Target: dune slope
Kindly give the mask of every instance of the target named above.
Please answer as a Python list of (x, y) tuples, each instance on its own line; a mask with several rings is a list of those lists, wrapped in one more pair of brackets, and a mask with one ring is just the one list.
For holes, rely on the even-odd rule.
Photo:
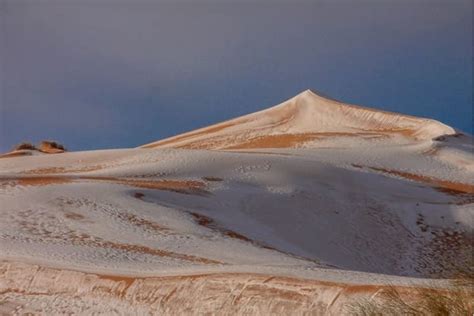
[(346, 105), (320, 97), (308, 91), (276, 107), (138, 148), (9, 157), (0, 161), (0, 313), (91, 313), (95, 312), (183, 314), (208, 312), (264, 314), (310, 313), (339, 315), (348, 313), (347, 304), (362, 297), (373, 297), (388, 284), (402, 288), (409, 294), (410, 288), (432, 284), (444, 288), (447, 280), (460, 268), (470, 265), (473, 241), (474, 163), (472, 139), (439, 122)]
[(456, 133), (452, 128), (434, 120), (375, 110), (358, 106), (344, 104), (318, 95), (309, 90), (307, 90), (289, 100), (271, 108), (207, 127), (141, 146), (145, 148), (162, 148), (166, 147), (204, 149), (278, 148), (312, 147), (311, 142), (317, 140), (329, 138), (344, 138), (375, 139), (396, 138), (400, 141), (428, 140), (443, 135)]

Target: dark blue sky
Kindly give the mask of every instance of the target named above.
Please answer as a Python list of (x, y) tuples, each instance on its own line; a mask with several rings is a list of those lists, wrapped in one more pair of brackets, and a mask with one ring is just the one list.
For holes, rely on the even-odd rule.
[(57, 139), (73, 150), (138, 146), (145, 143), (275, 105), (309, 88), (345, 102), (437, 119), (472, 134), (472, 1), (453, 0), (317, 1), (306, 2), (284, 1), (119, 1), (100, 0), (44, 1), (0, 0), (0, 72), (1, 78), (0, 149), (4, 150), (23, 140)]

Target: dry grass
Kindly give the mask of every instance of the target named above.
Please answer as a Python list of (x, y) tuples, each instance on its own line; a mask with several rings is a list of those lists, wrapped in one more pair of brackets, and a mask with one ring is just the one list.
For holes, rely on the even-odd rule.
[[(126, 276), (110, 274), (89, 273), (63, 269), (36, 266), (24, 263), (0, 262), (0, 273), (4, 271), (6, 282), (0, 283), (0, 298), (7, 298), (15, 303), (15, 293), (21, 294), (21, 298), (30, 297), (33, 303), (43, 304), (42, 298), (51, 298), (59, 302), (76, 302), (75, 297), (91, 298), (90, 303), (105, 302), (112, 297), (120, 299), (117, 304), (128, 304), (133, 308), (139, 306), (149, 307), (151, 314), (179, 315), (186, 314), (212, 315), (216, 314), (235, 315), (323, 315), (333, 310), (338, 311), (338, 301), (332, 302), (331, 306), (327, 305), (332, 293), (343, 291), (347, 288), (352, 289), (354, 285), (274, 275), (250, 273), (213, 273), (197, 272), (191, 275), (150, 276), (150, 277), (131, 275)], [(45, 304), (51, 300), (45, 300), (43, 307), (38, 308), (37, 313), (50, 314), (52, 309)], [(72, 314), (67, 305), (60, 305), (54, 312), (64, 314)], [(7, 310), (11, 314), (19, 313), (13, 309)], [(24, 315), (28, 309), (21, 309)], [(330, 315), (338, 315), (336, 311)], [(344, 292), (340, 297), (345, 298)]]
[(410, 291), (392, 286), (382, 289), (375, 295), (370, 298), (361, 299), (352, 304), (347, 305), (347, 310), (351, 315), (370, 316), (388, 315), (390, 316), (407, 315), (420, 316), (439, 315), (466, 316), (473, 315), (474, 309), (474, 274), (471, 265), (460, 273), (457, 278), (451, 281), (451, 286), (443, 289), (434, 286), (414, 288)]
[(36, 146), (29, 142), (23, 142), (14, 146), (11, 152), (0, 156), (3, 158), (22, 156), (27, 155), (26, 152), (20, 152), (23, 151), (32, 150), (50, 154), (55, 153), (61, 153), (67, 150), (65, 148), (62, 144), (54, 141), (45, 141), (40, 142), (39, 146)]
[(37, 150), (37, 149), (32, 143), (28, 142), (22, 142), (22, 143), (15, 145), (12, 149), (12, 151), (23, 150)]
[(65, 147), (61, 144), (55, 141), (50, 141), (44, 140), (43, 142), (42, 140), (39, 146), (39, 150), (46, 153), (60, 153), (66, 151)]

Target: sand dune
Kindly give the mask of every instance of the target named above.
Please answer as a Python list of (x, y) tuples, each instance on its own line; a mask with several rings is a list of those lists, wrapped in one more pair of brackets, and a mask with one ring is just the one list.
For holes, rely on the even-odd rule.
[(63, 153), (59, 155), (9, 155), (0, 161), (0, 313), (28, 313), (48, 315), (69, 313), (166, 314), (314, 314), (345, 315), (352, 301), (374, 297), (389, 284), (396, 286), (407, 296), (411, 296), (414, 288), (432, 285), (445, 292), (447, 281), (462, 268), (472, 265), (474, 198), (474, 160), (472, 138), (436, 121), (344, 104), (307, 91), (272, 108), (136, 148)]
[(437, 121), (371, 109), (363, 107), (345, 104), (323, 97), (308, 90), (281, 104), (268, 109), (173, 137), (144, 145), (143, 148), (158, 148), (169, 147), (199, 149), (232, 149), (255, 148), (294, 148), (302, 146), (311, 147), (310, 141), (317, 140), (322, 138), (353, 137), (371, 138), (400, 137), (401, 141), (428, 140), (442, 135), (456, 134), (453, 129)]

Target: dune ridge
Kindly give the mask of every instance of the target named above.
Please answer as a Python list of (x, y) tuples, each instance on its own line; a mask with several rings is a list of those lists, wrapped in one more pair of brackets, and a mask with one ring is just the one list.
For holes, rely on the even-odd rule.
[(368, 138), (389, 137), (393, 138), (402, 137), (406, 141), (429, 140), (442, 135), (450, 135), (456, 133), (454, 129), (438, 121), (389, 112), (353, 105), (346, 104), (315, 94), (311, 90), (307, 90), (280, 104), (264, 110), (246, 115), (220, 123), (140, 146), (144, 148), (162, 148), (169, 147), (199, 149), (235, 149), (258, 148), (294, 148), (310, 142), (325, 138), (351, 137)]

